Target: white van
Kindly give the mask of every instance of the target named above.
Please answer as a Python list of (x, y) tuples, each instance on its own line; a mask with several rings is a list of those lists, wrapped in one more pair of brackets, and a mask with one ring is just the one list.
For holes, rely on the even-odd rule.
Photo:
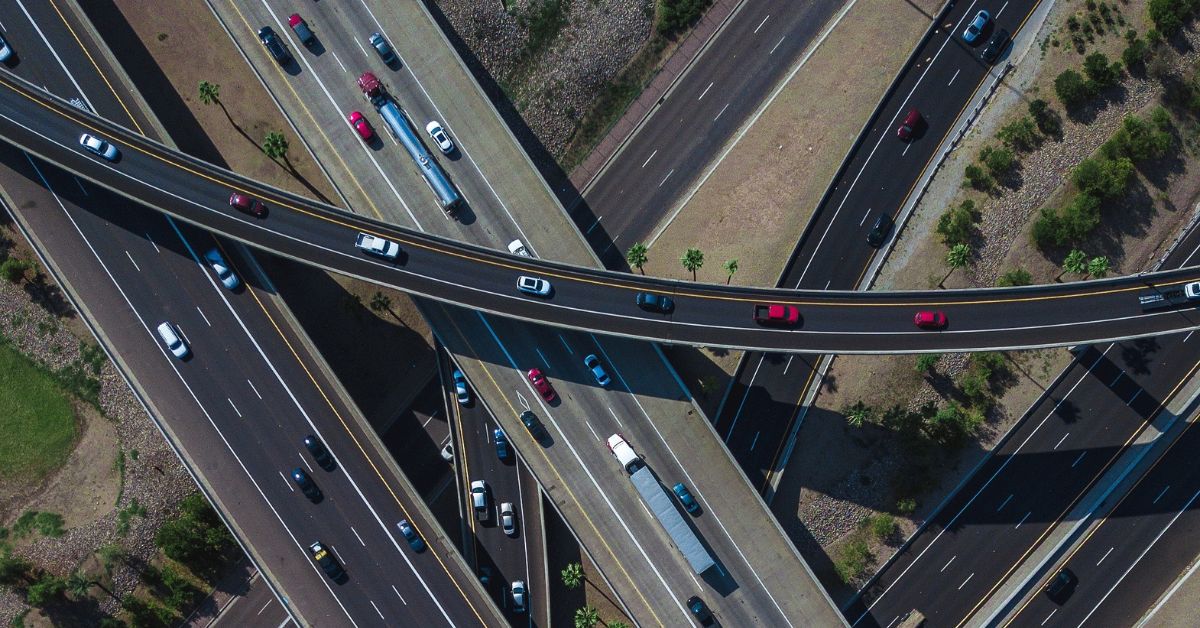
[(158, 335), (173, 355), (181, 360), (189, 355), (189, 348), (187, 344), (171, 323), (164, 321), (157, 326), (156, 330)]

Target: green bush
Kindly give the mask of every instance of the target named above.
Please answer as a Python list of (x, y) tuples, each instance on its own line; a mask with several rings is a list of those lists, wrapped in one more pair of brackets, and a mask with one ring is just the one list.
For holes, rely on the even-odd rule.
[(658, 15), (656, 26), (657, 31), (664, 37), (673, 37), (690, 27), (702, 16), (704, 12), (711, 4), (713, 0), (659, 0)]
[(168, 557), (181, 563), (205, 577), (212, 577), (220, 568), (228, 552), (234, 545), (234, 541), (221, 520), (202, 495), (194, 493), (183, 500), (179, 517), (163, 523), (156, 536), (156, 544)]
[(1145, 63), (1150, 53), (1150, 47), (1142, 38), (1135, 38), (1130, 40), (1127, 46), (1122, 53), (1122, 61), (1127, 69), (1134, 70), (1144, 70)]
[(29, 579), (32, 568), (32, 564), (23, 558), (12, 555), (11, 548), (5, 545), (0, 554), (0, 585), (14, 586)]
[(1049, 103), (1042, 99), (1035, 99), (1029, 103), (1029, 112), (1033, 119), (1039, 131), (1045, 135), (1055, 137), (1061, 135), (1061, 119), (1058, 113), (1049, 107)]
[(1035, 123), (1027, 116), (1021, 116), (1020, 118), (1006, 125), (999, 130), (997, 135), (1006, 145), (1015, 150), (1026, 151), (1033, 149), (1037, 145), (1038, 139)]
[(43, 574), (40, 578), (29, 586), (26, 592), (26, 601), (30, 606), (43, 607), (57, 599), (61, 598), (66, 588), (66, 583), (63, 578), (50, 574)]
[(1195, 3), (1187, 0), (1148, 0), (1147, 9), (1150, 19), (1154, 22), (1156, 29), (1165, 35), (1169, 36), (1178, 32), (1182, 29), (1184, 22), (1192, 16), (1197, 8)]
[(18, 283), (25, 280), (27, 271), (33, 266), (30, 262), (13, 257), (9, 257), (0, 264), (0, 273), (5, 279), (11, 283)]
[(1101, 151), (1104, 156), (1110, 159), (1126, 157), (1134, 161), (1143, 161), (1163, 157), (1175, 142), (1171, 132), (1173, 127), (1169, 116), (1163, 108), (1159, 107), (1152, 114), (1149, 120), (1130, 115), (1126, 116), (1121, 126), (1107, 142), (1102, 146)]
[(853, 538), (840, 548), (838, 555), (834, 562), (835, 570), (843, 583), (850, 584), (864, 573), (872, 556), (868, 544), (862, 538)]
[(1092, 95), (1092, 89), (1089, 83), (1076, 70), (1068, 69), (1057, 75), (1054, 83), (1056, 95), (1068, 110), (1077, 109), (1088, 101)]
[(940, 354), (920, 354), (916, 360), (916, 369), (918, 373), (926, 373), (931, 371), (935, 367), (937, 362), (941, 359), (942, 355)]
[(895, 508), (897, 512), (903, 515), (909, 515), (916, 511), (915, 510), (917, 505), (915, 499), (911, 498), (902, 498), (897, 500)]
[(1133, 171), (1133, 164), (1128, 158), (1108, 159), (1094, 157), (1083, 160), (1072, 172), (1072, 181), (1082, 193), (1094, 196), (1099, 199), (1115, 197), (1123, 193)]
[(976, 164), (968, 164), (964, 170), (965, 184), (979, 191), (990, 191), (994, 186), (994, 180), (990, 175)]
[(994, 177), (1000, 177), (1008, 173), (1014, 166), (1016, 162), (1014, 154), (1010, 149), (1002, 147), (985, 147), (985, 151), (981, 151), (981, 157), (984, 163), (990, 172)]
[(563, 27), (568, 24), (567, 10), (569, 6), (569, 0), (531, 0), (526, 10), (517, 16), (517, 23), (528, 30), (529, 37), (522, 52), (522, 56), (532, 56), (537, 54), (545, 48), (556, 38)]
[(997, 286), (1002, 287), (1010, 287), (1031, 285), (1032, 279), (1031, 274), (1023, 269), (1017, 268), (1003, 274), (997, 281)]
[(1116, 62), (1110, 63), (1107, 57), (1102, 53), (1096, 52), (1087, 56), (1084, 60), (1084, 72), (1093, 85), (1094, 89), (1110, 87), (1117, 84), (1120, 78), (1121, 70), (1120, 64)]
[(940, 217), (936, 229), (937, 233), (942, 236), (943, 241), (947, 246), (952, 247), (958, 244), (967, 244), (972, 237), (978, 217), (978, 212), (972, 199), (966, 199), (959, 206), (950, 208)]
[(881, 542), (886, 542), (895, 534), (898, 528), (896, 520), (894, 516), (886, 513), (880, 513), (868, 518), (866, 523), (874, 537)]

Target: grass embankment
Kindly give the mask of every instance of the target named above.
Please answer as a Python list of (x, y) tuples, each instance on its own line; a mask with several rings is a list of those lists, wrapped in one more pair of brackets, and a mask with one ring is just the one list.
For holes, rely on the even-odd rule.
[(0, 432), (6, 436), (0, 440), (0, 479), (12, 479), (26, 481), (39, 481), (64, 463), (70, 453), (77, 434), (77, 425), (71, 399), (52, 375), (0, 338)]

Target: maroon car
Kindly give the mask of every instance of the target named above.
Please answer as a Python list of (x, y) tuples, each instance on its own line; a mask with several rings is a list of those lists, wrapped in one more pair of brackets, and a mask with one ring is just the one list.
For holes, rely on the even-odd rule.
[(229, 203), (231, 207), (239, 211), (261, 218), (265, 217), (267, 213), (267, 208), (261, 201), (250, 196), (238, 193), (233, 193), (230, 198)]
[(546, 402), (553, 402), (556, 398), (556, 394), (553, 388), (539, 368), (533, 368), (528, 371), (527, 378), (533, 386)]
[(371, 126), (362, 113), (357, 110), (349, 114), (348, 120), (355, 130), (360, 136), (363, 141), (368, 143), (374, 138), (374, 132)]
[(897, 130), (898, 137), (903, 141), (909, 141), (912, 137), (915, 130), (921, 122), (921, 115), (916, 108), (910, 110)]

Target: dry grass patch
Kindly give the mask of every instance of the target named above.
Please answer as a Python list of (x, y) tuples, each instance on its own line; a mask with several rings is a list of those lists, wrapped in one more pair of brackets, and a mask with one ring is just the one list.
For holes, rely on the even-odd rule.
[(677, 260), (686, 248), (694, 245), (705, 252), (706, 262), (699, 274), (700, 281), (723, 282), (726, 277), (720, 265), (727, 259), (739, 259), (739, 269), (732, 280), (745, 285), (774, 285), (822, 194), (880, 96), (927, 27), (929, 18), (942, 3), (932, 0), (860, 0), (731, 151), (651, 247), (646, 273), (667, 277), (691, 279)]

